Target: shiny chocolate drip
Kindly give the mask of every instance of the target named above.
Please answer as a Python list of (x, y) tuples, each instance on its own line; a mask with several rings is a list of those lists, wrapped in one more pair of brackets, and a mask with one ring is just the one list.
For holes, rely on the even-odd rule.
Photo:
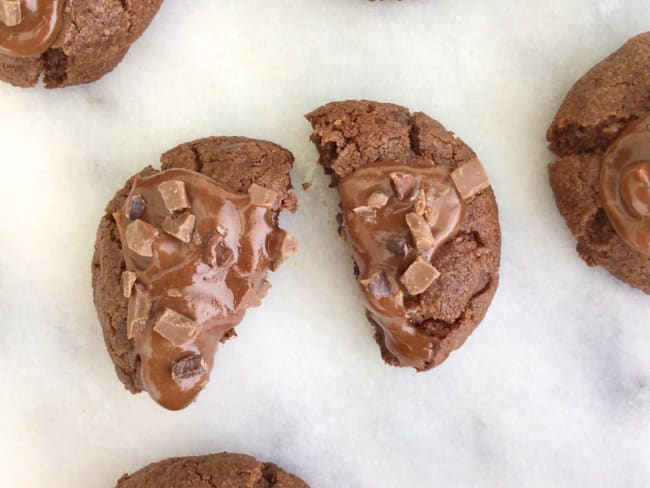
[[(446, 166), (417, 167), (390, 163), (382, 163), (366, 166), (343, 178), (339, 184), (342, 206), (345, 237), (359, 271), (359, 282), (368, 316), (383, 330), (386, 348), (396, 357), (400, 365), (424, 369), (435, 353), (433, 349), (434, 339), (410, 321), (405, 310), (404, 301), (410, 294), (404, 283), (405, 272), (415, 263), (429, 263), (437, 248), (457, 234), (464, 218), (466, 207), (450, 177), (450, 169)], [(413, 233), (407, 222), (407, 214), (414, 220), (421, 214), (430, 232), (425, 228), (426, 239), (415, 239)], [(415, 181), (413, 188), (407, 188), (405, 192), (394, 184), (403, 180), (406, 175)], [(373, 208), (367, 204), (381, 194), (388, 196), (385, 205)], [(418, 250), (418, 240), (424, 242)]]
[(650, 256), (650, 113), (646, 113), (629, 125), (611, 145), (605, 153), (601, 168), (600, 187), (600, 197), (612, 225), (621, 238), (631, 247), (646, 256)]
[[(234, 193), (213, 179), (189, 170), (172, 169), (146, 177), (136, 177), (123, 208), (114, 214), (122, 244), (127, 273), (135, 273), (136, 278), (129, 302), (129, 319), (144, 309), (143, 327), (129, 326), (141, 364), (140, 375), (143, 386), (160, 405), (173, 410), (184, 408), (192, 401), (208, 381), (217, 345), (224, 335), (241, 321), (247, 307), (257, 305), (269, 285), (264, 278), (269, 267), (280, 252), (276, 243), (278, 235), (286, 233), (274, 226), (270, 206), (256, 205), (249, 194)], [(168, 183), (186, 192), (186, 208), (178, 210), (161, 196), (161, 186)], [(168, 233), (168, 222), (174, 215), (182, 217), (194, 216), (186, 236), (176, 237)], [(152, 237), (148, 246), (134, 246), (128, 226), (150, 229)], [(184, 317), (192, 328), (175, 327), (158, 328), (163, 315), (170, 318)], [(141, 296), (146, 297), (146, 307), (136, 301)], [(218, 247), (221, 253), (213, 254)]]
[[(0, 54), (16, 57), (37, 57), (51, 47), (59, 34), (61, 27), (65, 0), (21, 0), (20, 5), (21, 16), (19, 24), (12, 26), (8, 26), (0, 21)], [(0, 0), (0, 8), (2, 8), (2, 0)]]

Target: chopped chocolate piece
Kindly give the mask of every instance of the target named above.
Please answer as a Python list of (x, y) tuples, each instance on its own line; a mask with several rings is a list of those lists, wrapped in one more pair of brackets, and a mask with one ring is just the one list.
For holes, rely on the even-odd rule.
[(125, 234), (128, 248), (140, 256), (149, 257), (153, 257), (152, 243), (158, 235), (158, 230), (149, 224), (139, 219), (128, 224)]
[(194, 354), (179, 360), (172, 363), (172, 377), (175, 381), (193, 378), (205, 374), (207, 371), (207, 366), (203, 357), (199, 354)]
[(190, 206), (184, 182), (179, 180), (171, 180), (169, 181), (164, 181), (158, 185), (158, 190), (164, 202), (165, 206), (171, 213), (188, 208)]
[(131, 271), (124, 271), (122, 274), (122, 289), (124, 298), (129, 298), (131, 295), (133, 286), (137, 278), (136, 273)]
[(223, 267), (231, 263), (234, 257), (234, 252), (224, 243), (224, 236), (218, 233), (213, 233), (208, 238), (205, 250), (205, 260), (212, 268)]
[(278, 193), (272, 190), (266, 188), (257, 184), (253, 183), (248, 190), (249, 195), (251, 199), (251, 203), (256, 206), (260, 206), (269, 208), (273, 208), (277, 199), (279, 195)]
[(146, 203), (144, 199), (141, 195), (133, 195), (128, 201), (127, 207), (126, 214), (129, 220), (136, 220), (142, 218), (144, 211), (146, 207)]
[(176, 288), (170, 288), (172, 289), (168, 289), (167, 292), (166, 292), (169, 297), (176, 297), (174, 298), (182, 297), (182, 293)]
[(149, 313), (152, 306), (152, 302), (150, 297), (142, 285), (135, 284), (134, 289), (135, 293), (133, 293), (129, 299), (127, 317), (127, 339), (133, 339), (137, 337), (143, 332), (149, 317)]
[(189, 318), (171, 309), (166, 308), (155, 324), (153, 328), (156, 332), (173, 344), (179, 346), (187, 342), (196, 336), (198, 332), (197, 324)]
[(367, 206), (371, 208), (381, 208), (385, 207), (388, 202), (389, 198), (384, 192), (379, 191), (375, 191), (370, 195), (368, 199)]
[(392, 181), (398, 197), (401, 201), (405, 198), (410, 198), (417, 185), (417, 180), (416, 176), (410, 173), (394, 172), (389, 174)]
[(270, 268), (273, 271), (277, 270), (282, 263), (297, 251), (297, 240), (289, 233), (281, 229), (274, 233), (275, 241), (274, 250), (276, 250), (276, 255), (271, 259)]
[(424, 212), (424, 216), (427, 222), (430, 226), (432, 226), (436, 224), (439, 216), (439, 212), (435, 209), (433, 208), (427, 207)]
[(423, 215), (426, 209), (426, 194), (424, 190), (420, 189), (417, 194), (414, 206), (415, 210), (415, 212), (419, 215)]
[(384, 271), (373, 273), (369, 278), (361, 279), (360, 282), (371, 294), (376, 299), (386, 298), (392, 296), (392, 294), (388, 280)]
[(258, 307), (261, 303), (261, 299), (256, 292), (252, 287), (249, 282), (246, 282), (246, 291), (241, 295), (239, 297), (235, 296), (235, 302), (236, 310), (239, 311), (244, 310), (250, 307)]
[(478, 158), (477, 157), (462, 165), (451, 173), (451, 178), (461, 198), (468, 199), (483, 190), (489, 187), (490, 185), (485, 169)]
[(417, 295), (422, 293), (427, 290), (430, 286), (440, 275), (438, 270), (428, 262), (419, 257), (418, 257), (401, 276), (400, 281), (411, 295)]
[(408, 254), (409, 248), (407, 240), (405, 237), (399, 235), (389, 236), (389, 237), (385, 239), (385, 245), (388, 250), (399, 257), (404, 258)]
[(406, 220), (418, 250), (429, 249), (435, 247), (435, 241), (428, 224), (422, 216), (412, 212), (406, 215)]
[(262, 280), (262, 281), (258, 286), (256, 290), (256, 292), (257, 296), (261, 299), (265, 298), (268, 292), (271, 287), (271, 283), (266, 280)]
[(8, 27), (14, 27), (18, 25), (22, 22), (22, 17), (21, 4), (20, 0), (0, 0), (0, 22), (4, 23)]
[(189, 243), (191, 241), (196, 219), (194, 215), (187, 211), (186, 211), (175, 217), (165, 217), (165, 218), (162, 224), (162, 230), (168, 234), (176, 238), (185, 243)]

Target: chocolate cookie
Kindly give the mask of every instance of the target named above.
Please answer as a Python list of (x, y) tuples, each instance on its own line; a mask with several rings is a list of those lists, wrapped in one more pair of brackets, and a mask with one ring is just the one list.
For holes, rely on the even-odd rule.
[(125, 55), (131, 45), (144, 31), (160, 7), (162, 0), (32, 0), (0, 0), (0, 79), (17, 86), (26, 87), (34, 86), (43, 72), (46, 88), (55, 88), (95, 81), (114, 69)]
[(108, 205), (99, 225), (92, 266), (94, 300), (108, 351), (121, 381), (133, 393), (146, 389), (157, 402), (169, 409), (181, 409), (188, 405), (208, 381), (217, 344), (235, 335), (234, 328), (242, 319), (247, 308), (258, 305), (270, 287), (265, 278), (268, 269), (275, 270), (296, 248), (295, 239), (277, 226), (279, 212), (297, 208), (289, 174), (293, 161), (291, 153), (273, 143), (238, 137), (214, 137), (183, 144), (163, 154), (161, 171), (148, 167), (129, 180)]
[(497, 205), (482, 164), (471, 149), (439, 123), (423, 113), (411, 114), (405, 107), (368, 101), (331, 102), (306, 116), (314, 128), (311, 138), (320, 153), (319, 162), (341, 194), (340, 234), (350, 247), (368, 319), (375, 326), (375, 336), (385, 361), (393, 365), (428, 370), (443, 362), (453, 350), (459, 348), (483, 318), (496, 290), (499, 278), (500, 236)]
[(150, 464), (131, 475), (124, 475), (118, 480), (116, 488), (251, 488), (308, 488), (307, 484), (299, 478), (286, 472), (274, 464), (270, 463), (261, 463), (254, 458), (243, 454), (221, 453), (212, 455), (178, 458), (172, 458)]
[(577, 241), (577, 252), (589, 266), (602, 266), (619, 279), (650, 294), (650, 32), (633, 37), (619, 49), (594, 67), (577, 82), (568, 93), (547, 133), (550, 148), (560, 158), (549, 165), (550, 182), (558, 208)]

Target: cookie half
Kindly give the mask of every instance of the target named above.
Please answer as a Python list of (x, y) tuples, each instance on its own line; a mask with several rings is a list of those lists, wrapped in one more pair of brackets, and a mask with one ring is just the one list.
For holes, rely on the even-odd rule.
[(140, 37), (160, 7), (163, 0), (34, 0), (28, 6), (26, 0), (0, 0), (0, 79), (16, 86), (27, 87), (35, 86), (42, 73), (46, 88), (56, 88), (95, 81), (114, 69), (126, 54), (132, 43)]
[(439, 123), (424, 113), (410, 113), (405, 107), (369, 101), (345, 101), (330, 103), (306, 115), (313, 128), (311, 138), (320, 153), (319, 161), (341, 195), (340, 234), (349, 244), (368, 319), (376, 329), (375, 337), (386, 363), (426, 370), (442, 363), (453, 350), (461, 346), (483, 318), (494, 295), (499, 281), (500, 235), (497, 205), (483, 166), (472, 150)]
[(163, 154), (161, 172), (149, 166), (128, 181), (107, 206), (98, 228), (92, 267), (94, 301), (108, 351), (121, 381), (133, 394), (146, 389), (161, 406), (176, 410), (188, 405), (208, 381), (217, 344), (235, 335), (234, 328), (242, 319), (247, 308), (259, 305), (270, 287), (266, 277), (268, 269), (274, 270), (297, 248), (293, 237), (277, 226), (279, 212), (296, 209), (296, 197), (290, 192), (293, 157), (290, 152), (272, 143), (239, 137), (214, 137), (183, 144)]
[(272, 488), (308, 488), (307, 484), (296, 476), (288, 473), (273, 463), (261, 463), (249, 455), (226, 453), (209, 455), (166, 459), (149, 465), (130, 475), (124, 475), (119, 479), (115, 488), (177, 488), (181, 487), (196, 488)]
[(559, 158), (549, 165), (549, 177), (558, 209), (577, 241), (577, 252), (589, 266), (602, 266), (619, 279), (649, 294), (650, 292), (650, 33), (644, 33), (631, 39), (584, 75), (569, 91), (547, 133), (550, 148)]

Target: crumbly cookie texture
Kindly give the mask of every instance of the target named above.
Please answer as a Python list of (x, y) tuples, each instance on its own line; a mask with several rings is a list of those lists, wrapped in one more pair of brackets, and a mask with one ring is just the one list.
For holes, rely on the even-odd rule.
[(355, 268), (369, 320), (375, 327), (375, 336), (385, 361), (396, 366), (412, 366), (419, 370), (430, 369), (444, 361), (453, 350), (459, 348), (483, 318), (496, 290), (499, 278), (500, 236), (497, 205), (491, 188), (483, 180), (484, 174), (475, 153), (460, 139), (426, 114), (414, 113), (398, 105), (368, 101), (332, 102), (306, 115), (313, 128), (311, 138), (320, 153), (319, 162), (341, 194), (343, 203), (339, 231), (352, 245)]
[[(92, 280), (94, 300), (108, 352), (115, 366), (117, 374), (127, 389), (134, 393), (142, 391), (143, 387), (140, 372), (141, 365), (132, 336), (138, 331), (129, 331), (129, 325), (137, 329), (138, 320), (128, 319), (129, 302), (132, 301), (132, 316), (139, 310), (147, 311), (146, 300), (136, 303), (139, 285), (134, 283), (134, 276), (128, 272), (119, 231), (114, 214), (125, 211), (125, 204), (135, 177), (128, 180), (125, 185), (108, 204), (99, 224), (92, 263)], [(183, 144), (163, 154), (161, 158), (162, 170), (184, 169), (193, 171), (213, 179), (233, 192), (248, 194), (252, 186), (259, 194), (259, 186), (278, 195), (275, 205), (269, 209), (272, 225), (276, 227), (279, 212), (286, 210), (294, 211), (297, 205), (295, 195), (290, 192), (291, 182), (289, 174), (293, 163), (293, 157), (290, 152), (273, 143), (240, 137), (212, 137)], [(187, 216), (195, 212), (191, 209), (178, 209), (174, 222), (162, 222), (165, 229), (156, 231), (184, 243), (186, 230), (193, 224), (186, 221)], [(150, 251), (147, 245), (148, 227), (139, 224), (142, 229), (134, 227), (131, 246), (146, 255)], [(224, 264), (223, 260), (229, 258), (221, 251), (220, 242), (214, 241), (214, 255), (205, 256), (205, 260), (218, 266)], [(131, 198), (126, 215), (137, 220), (143, 209), (143, 203), (137, 198)], [(175, 198), (174, 188), (169, 187), (168, 204), (172, 206), (185, 206), (180, 195), (180, 200)], [(136, 176), (142, 178), (151, 177), (159, 172), (148, 166)], [(181, 295), (179, 290), (170, 289), (166, 291), (171, 299)], [(224, 333), (223, 341), (235, 336), (234, 329)], [(267, 287), (262, 286), (255, 294), (261, 296), (266, 292)], [(278, 233), (279, 237), (286, 237), (286, 233)], [(281, 246), (285, 244), (282, 240), (276, 245)], [(272, 267), (280, 263), (270, 263)]]
[(630, 39), (622, 47), (592, 68), (571, 88), (546, 134), (550, 148), (559, 158), (549, 165), (549, 178), (557, 206), (577, 242), (577, 250), (581, 258), (590, 266), (602, 266), (619, 279), (645, 292), (650, 294), (650, 257), (631, 246), (617, 233), (606, 210), (601, 193), (601, 170), (608, 151), (631, 124), (650, 112), (650, 33), (644, 33)]
[[(35, 86), (42, 74), (46, 88), (57, 88), (95, 81), (114, 69), (126, 54), (132, 43), (136, 41), (148, 26), (162, 4), (162, 0), (74, 0), (42, 0), (39, 4), (41, 8), (52, 3), (61, 3), (60, 24), (54, 36), (42, 52), (37, 51), (26, 56), (11, 55), (13, 51), (6, 49), (12, 45), (7, 39), (10, 32), (21, 29), (21, 23), (11, 28), (0, 22), (0, 79), (16, 86), (25, 87)], [(31, 29), (29, 23), (25, 23), (25, 30)]]
[(250, 456), (230, 453), (221, 453), (202, 456), (174, 458), (168, 459), (151, 464), (130, 475), (124, 475), (118, 480), (116, 488), (230, 488), (309, 488), (305, 482), (296, 476), (288, 473), (273, 463), (263, 463)]

